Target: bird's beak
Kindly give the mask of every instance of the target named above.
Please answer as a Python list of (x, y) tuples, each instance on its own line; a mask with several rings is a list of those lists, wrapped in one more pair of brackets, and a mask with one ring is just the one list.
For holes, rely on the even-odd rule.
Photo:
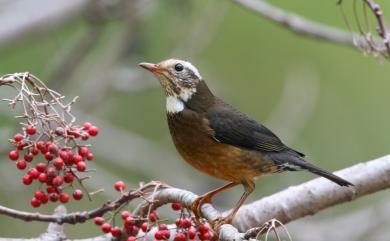
[(153, 73), (161, 73), (163, 70), (159, 65), (151, 63), (140, 63), (139, 66)]

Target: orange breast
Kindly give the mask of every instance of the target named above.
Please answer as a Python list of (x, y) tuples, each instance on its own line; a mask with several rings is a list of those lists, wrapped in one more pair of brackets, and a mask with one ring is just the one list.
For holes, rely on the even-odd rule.
[(240, 182), (246, 179), (251, 179), (260, 175), (277, 171), (274, 165), (268, 161), (263, 160), (261, 154), (255, 151), (247, 150), (237, 147), (219, 142), (213, 138), (213, 131), (209, 126), (208, 121), (202, 115), (194, 113), (184, 115), (180, 114), (168, 115), (168, 122), (173, 141), (178, 151), (187, 162), (197, 169), (219, 179), (236, 182)]

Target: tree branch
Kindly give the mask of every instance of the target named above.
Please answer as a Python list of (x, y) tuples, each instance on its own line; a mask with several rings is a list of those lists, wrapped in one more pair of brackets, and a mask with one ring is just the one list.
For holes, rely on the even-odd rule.
[[(289, 222), (309, 215), (313, 215), (318, 212), (332, 206), (357, 199), (358, 198), (390, 187), (390, 155), (371, 161), (355, 165), (337, 172), (336, 174), (352, 182), (355, 186), (350, 188), (340, 187), (333, 183), (323, 178), (318, 178), (303, 184), (291, 187), (285, 190), (242, 207), (235, 218), (233, 223), (234, 227), (230, 225), (224, 225), (220, 228), (219, 233), (221, 240), (233, 240), (237, 241), (242, 240), (245, 234), (237, 231), (244, 232), (252, 228), (257, 227), (274, 218), (285, 224)], [(153, 196), (155, 201), (153, 208), (157, 208), (168, 203), (181, 202), (187, 209), (198, 196), (188, 191), (174, 188), (168, 188), (157, 192)], [(211, 204), (203, 204), (202, 209), (203, 216), (210, 221), (220, 216), (220, 214)], [(146, 213), (146, 207), (145, 205), (137, 211), (141, 214)]]
[[(308, 215), (312, 215), (326, 208), (352, 200), (390, 187), (390, 155), (371, 161), (355, 165), (335, 173), (352, 182), (356, 185), (350, 188), (340, 187), (333, 183), (323, 178), (318, 178), (300, 185), (292, 187), (280, 192), (250, 204), (243, 206), (238, 213), (234, 221), (233, 226), (228, 224), (222, 225), (219, 230), (219, 239), (225, 241), (239, 241), (252, 238), (257, 229), (252, 229), (263, 225), (270, 220), (275, 218), (283, 223), (287, 223), (294, 220)], [(93, 217), (100, 216), (106, 212), (114, 208), (115, 203), (123, 203), (140, 196), (145, 190), (156, 186), (159, 183), (152, 182), (135, 191), (130, 192), (113, 202), (104, 205), (100, 208), (87, 212), (62, 215), (45, 215), (15, 211), (8, 209), (0, 209), (0, 213), (27, 221), (31, 220), (53, 222), (60, 224), (65, 223), (73, 223), (81, 222)], [(194, 200), (198, 197), (196, 194), (185, 190), (174, 188), (165, 188), (152, 193), (149, 198), (154, 200), (152, 208), (157, 208), (168, 203), (181, 202), (185, 208), (189, 208)], [(220, 212), (215, 209), (212, 205), (207, 203), (201, 206), (202, 213), (207, 220), (211, 221), (221, 216)], [(147, 211), (147, 206), (150, 205), (150, 201), (146, 201), (133, 213), (136, 215), (144, 215)], [(108, 235), (89, 239), (83, 241), (102, 240), (110, 240)], [(149, 241), (153, 239), (153, 235), (148, 235), (145, 240)]]
[[(364, 49), (369, 48), (369, 46), (365, 38), (356, 33), (351, 33), (337, 28), (312, 21), (295, 14), (276, 7), (264, 1), (250, 0), (233, 0), (239, 5), (259, 15), (288, 29), (293, 32), (309, 37), (349, 46), (356, 46)], [(380, 49), (383, 51), (385, 50), (383, 44)]]
[(373, 0), (365, 0), (366, 3), (370, 8), (374, 14), (377, 20), (378, 26), (377, 30), (379, 35), (383, 40), (384, 45), (386, 48), (387, 54), (389, 55), (387, 56), (389, 59), (390, 55), (390, 35), (387, 30), (385, 26), (383, 17), (383, 13), (379, 5)]
[(151, 182), (144, 185), (136, 190), (125, 193), (115, 201), (108, 202), (104, 204), (100, 207), (90, 211), (85, 211), (58, 215), (60, 214), (48, 215), (44, 214), (36, 213), (25, 212), (1, 206), (0, 207), (0, 214), (8, 216), (26, 221), (34, 221), (49, 222), (59, 224), (69, 223), (70, 224), (82, 223), (88, 220), (99, 216), (103, 216), (107, 212), (115, 210), (123, 204), (127, 203), (136, 198), (143, 196), (145, 192), (155, 187), (163, 188), (167, 186), (157, 182)]

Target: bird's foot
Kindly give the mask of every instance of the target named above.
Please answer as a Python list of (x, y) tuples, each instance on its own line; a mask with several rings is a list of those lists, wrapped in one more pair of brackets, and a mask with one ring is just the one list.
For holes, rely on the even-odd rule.
[(231, 224), (232, 222), (232, 217), (230, 216), (226, 216), (228, 217), (220, 217), (210, 222), (211, 227), (214, 233), (218, 237), (219, 230), (222, 225), (227, 224)]
[(191, 205), (190, 209), (195, 215), (196, 220), (198, 220), (203, 217), (203, 216), (201, 212), (201, 206), (205, 203), (212, 203), (211, 197), (208, 195), (202, 195), (204, 196), (199, 196), (199, 197), (195, 199)]

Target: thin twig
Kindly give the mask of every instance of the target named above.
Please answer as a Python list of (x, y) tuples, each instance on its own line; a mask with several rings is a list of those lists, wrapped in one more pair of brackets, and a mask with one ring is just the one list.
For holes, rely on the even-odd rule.
[[(90, 219), (100, 216), (102, 216), (106, 213), (115, 210), (124, 204), (141, 196), (147, 191), (156, 186), (156, 182), (151, 182), (140, 187), (139, 189), (123, 193), (123, 195), (114, 201), (110, 201), (104, 204), (100, 207), (93, 210), (87, 211), (76, 212), (63, 215), (49, 215), (37, 213), (33, 213), (21, 211), (9, 208), (0, 205), (0, 214), (8, 216), (26, 221), (31, 221), (50, 222), (60, 224), (66, 223), (71, 224), (82, 223)], [(159, 187), (161, 189), (165, 187), (161, 184)]]

